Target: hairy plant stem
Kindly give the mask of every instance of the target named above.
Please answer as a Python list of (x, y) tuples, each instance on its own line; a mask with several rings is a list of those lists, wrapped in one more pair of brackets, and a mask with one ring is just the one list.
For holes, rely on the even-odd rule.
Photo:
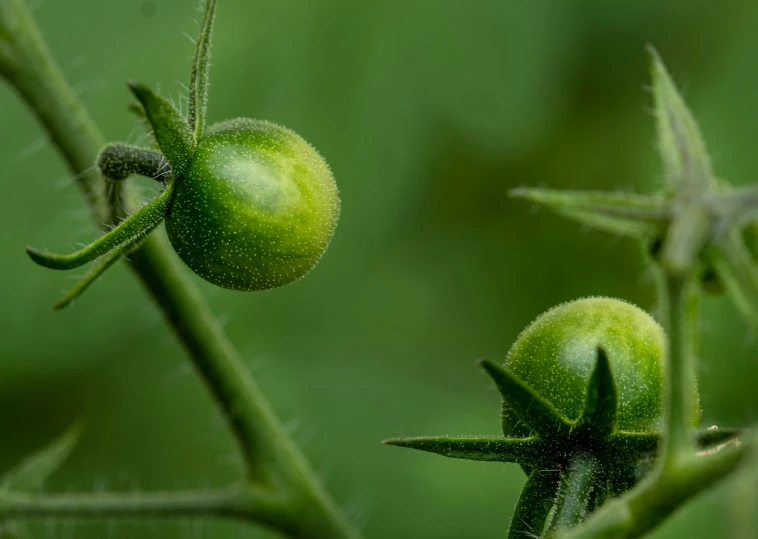
[(508, 539), (519, 539), (530, 536), (542, 536), (543, 531), (547, 517), (552, 507), (560, 478), (558, 471), (554, 470), (538, 470), (531, 472), (524, 487), (511, 520)]
[[(99, 515), (144, 515), (164, 511), (170, 513), (172, 504), (180, 512), (202, 516), (231, 514), (265, 523), (293, 537), (308, 539), (357, 539), (361, 536), (345, 519), (279, 421), (199, 292), (170, 252), (165, 241), (152, 234), (132, 256), (131, 266), (159, 307), (193, 362), (228, 422), (241, 448), (246, 466), (246, 483), (252, 488), (265, 488), (283, 499), (270, 514), (260, 510), (259, 497), (243, 496), (234, 500), (235, 511), (219, 508), (220, 499), (212, 492), (193, 499), (182, 498), (183, 494), (154, 496), (145, 493), (131, 498), (120, 495), (94, 495), (90, 498), (67, 494), (40, 497), (6, 492), (0, 498), (0, 518), (4, 518), (3, 509), (16, 507), (16, 513), (31, 516), (84, 515), (93, 513), (92, 507), (97, 506)], [(123, 215), (124, 199), (121, 195), (121, 183), (112, 182), (107, 191), (93, 164), (105, 142), (98, 129), (66, 81), (41, 37), (22, 0), (0, 0), (0, 72), (18, 92), (42, 125), (76, 178), (99, 225), (107, 228)]]
[(600, 465), (597, 459), (590, 455), (585, 455), (574, 459), (569, 463), (567, 469), (562, 475), (555, 506), (553, 517), (547, 527), (547, 531), (573, 527), (581, 523), (589, 512), (591, 499)]
[(264, 515), (273, 514), (279, 511), (278, 500), (261, 494), (251, 495), (245, 486), (214, 490), (190, 491), (115, 493), (68, 493), (64, 495), (34, 494), (4, 491), (0, 493), (0, 516), (9, 520), (27, 517), (44, 516), (74, 516), (91, 517), (138, 516), (143, 517), (148, 515), (174, 517), (226, 515), (243, 518), (248, 516), (253, 506), (258, 507)]
[(661, 454), (662, 458), (660, 466), (664, 469), (676, 469), (682, 459), (688, 459), (694, 455), (695, 449), (691, 421), (693, 406), (693, 395), (696, 384), (694, 335), (693, 326), (697, 323), (698, 301), (694, 288), (694, 278), (687, 276), (677, 276), (666, 273), (667, 304), (664, 324), (666, 328), (669, 342), (667, 361), (666, 425)]
[(103, 227), (107, 225), (106, 205), (101, 182), (97, 172), (91, 150), (97, 148), (96, 153), (105, 144), (102, 136), (81, 102), (65, 79), (59, 67), (55, 62), (22, 0), (0, 0), (0, 74), (6, 78), (45, 128), (50, 139), (68, 165), (84, 195), (89, 207), (93, 209), (97, 223)]

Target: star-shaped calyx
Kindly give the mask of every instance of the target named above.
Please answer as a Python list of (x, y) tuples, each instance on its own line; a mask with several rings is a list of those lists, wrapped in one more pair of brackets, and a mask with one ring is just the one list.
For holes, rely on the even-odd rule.
[[(619, 430), (617, 423), (618, 396), (610, 363), (603, 348), (598, 347), (596, 362), (588, 382), (583, 410), (577, 419), (565, 418), (555, 407), (507, 369), (490, 360), (483, 360), (480, 364), (493, 380), (502, 396), (504, 412), (517, 419), (519, 428), (512, 428), (513, 421), (503, 421), (504, 436), (428, 437), (396, 438), (385, 440), (385, 444), (411, 448), (455, 458), (482, 461), (519, 463), (528, 476), (512, 520), (509, 537), (541, 536), (552, 530), (576, 525), (608, 499), (628, 490), (649, 470), (660, 440), (658, 432), (631, 432)], [(706, 449), (725, 443), (739, 434), (731, 430), (708, 430), (699, 432), (698, 441), (701, 448)]]
[(523, 198), (548, 207), (566, 217), (615, 234), (636, 237), (646, 242), (652, 255), (672, 275), (684, 275), (697, 270), (707, 291), (725, 291), (754, 330), (758, 330), (758, 274), (752, 249), (758, 230), (753, 223), (758, 220), (758, 186), (734, 188), (714, 176), (709, 156), (698, 125), (676, 88), (656, 51), (649, 47), (659, 151), (663, 161), (668, 185), (666, 191), (655, 196), (616, 192), (560, 191), (538, 188), (519, 188), (511, 191), (512, 196)]

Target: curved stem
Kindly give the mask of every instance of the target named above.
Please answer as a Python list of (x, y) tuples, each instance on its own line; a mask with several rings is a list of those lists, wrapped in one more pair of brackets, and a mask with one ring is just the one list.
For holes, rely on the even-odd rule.
[[(289, 510), (274, 526), (291, 537), (306, 539), (360, 539), (360, 534), (345, 519), (278, 420), (207, 305), (163, 240), (152, 234), (132, 256), (131, 266), (161, 310), (190, 357), (214, 398), (224, 412), (233, 433), (242, 448), (250, 481), (274, 483), (285, 492)], [(40, 37), (21, 0), (0, 0), (0, 71), (17, 89), (55, 142), (73, 173), (77, 175), (88, 202), (95, 208), (105, 201), (92, 165), (105, 141), (63, 78)], [(28, 66), (8, 69), (11, 58), (3, 57), (3, 30), (14, 31), (16, 42), (22, 42)]]
[(529, 476), (520, 496), (511, 521), (508, 535), (508, 539), (522, 539), (526, 537), (542, 537), (546, 519), (553, 506), (560, 479), (558, 472), (553, 470), (543, 470), (535, 469)]
[(163, 220), (168, 209), (173, 191), (173, 183), (169, 183), (164, 191), (153, 200), (131, 215), (115, 228), (77, 252), (65, 255), (47, 253), (31, 247), (27, 247), (27, 254), (38, 264), (53, 269), (62, 270), (73, 269), (96, 259), (123, 244), (131, 242), (141, 237), (154, 228)]
[(118, 181), (126, 179), (131, 175), (136, 174), (164, 182), (171, 174), (171, 169), (165, 157), (158, 151), (121, 143), (112, 143), (103, 148), (97, 160), (98, 167), (104, 177), (111, 180)]
[(548, 531), (571, 528), (580, 524), (591, 510), (592, 496), (596, 481), (596, 477), (600, 468), (599, 462), (591, 454), (572, 459), (566, 470), (561, 472), (561, 478), (555, 505), (555, 511), (547, 527)]

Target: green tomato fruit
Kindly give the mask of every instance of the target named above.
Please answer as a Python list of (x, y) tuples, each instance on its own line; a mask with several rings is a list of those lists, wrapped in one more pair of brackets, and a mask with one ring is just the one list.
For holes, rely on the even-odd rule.
[(284, 285), (303, 277), (320, 259), (334, 233), (340, 212), (340, 202), (337, 187), (329, 167), (317, 151), (293, 131), (266, 121), (239, 119), (218, 124), (208, 129), (199, 141), (193, 159), (176, 182), (175, 193), (166, 218), (166, 228), (172, 245), (179, 256), (195, 273), (214, 284), (234, 290), (264, 290)]
[[(526, 383), (568, 419), (574, 420), (580, 416), (586, 396), (588, 382), (596, 361), (598, 347), (602, 347), (607, 355), (615, 383), (618, 396), (617, 423), (620, 430), (634, 432), (650, 432), (662, 430), (664, 382), (665, 378), (665, 334), (660, 325), (648, 314), (634, 305), (617, 299), (596, 297), (577, 300), (557, 306), (541, 315), (523, 331), (510, 350), (505, 363), (506, 369)], [(695, 405), (690, 416), (694, 427), (699, 422), (699, 404), (695, 387)], [(504, 430), (518, 431), (518, 425), (504, 412)]]

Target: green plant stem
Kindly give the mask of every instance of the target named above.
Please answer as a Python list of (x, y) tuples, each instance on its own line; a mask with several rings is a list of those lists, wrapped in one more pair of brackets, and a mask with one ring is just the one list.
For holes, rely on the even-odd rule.
[(156, 242), (149, 242), (132, 255), (131, 264), (159, 305), (223, 410), (240, 442), (251, 480), (277, 486), (281, 480), (293, 488), (293, 503), (298, 506), (301, 519), (317, 529), (309, 529), (307, 537), (320, 538), (358, 538), (358, 532), (351, 528), (341, 515), (276, 417), (199, 292), (188, 277)]
[(535, 470), (528, 476), (527, 481), (523, 489), (511, 520), (508, 539), (519, 539), (530, 536), (541, 537), (546, 519), (554, 503), (556, 493), (560, 479), (559, 473), (554, 470)]
[(251, 513), (259, 514), (263, 517), (281, 512), (280, 501), (261, 492), (254, 493), (243, 485), (219, 490), (161, 492), (141, 493), (95, 493), (35, 494), (4, 491), (0, 491), (0, 518), (6, 520), (22, 518), (39, 518), (51, 516), (103, 517), (154, 516), (187, 517), (214, 517), (225, 516), (248, 518)]
[(746, 445), (732, 445), (713, 455), (695, 457), (682, 463), (678, 471), (658, 471), (650, 478), (624, 496), (609, 501), (582, 525), (559, 535), (559, 539), (633, 539), (641, 537), (653, 530), (690, 499), (715, 484), (737, 468), (746, 454)]
[(596, 478), (600, 466), (598, 461), (590, 455), (574, 458), (562, 474), (557, 496), (554, 514), (547, 528), (548, 531), (570, 528), (576, 526), (581, 523), (589, 512), (591, 497), (595, 488)]
[[(226, 418), (242, 450), (249, 482), (279, 488), (287, 499), (288, 511), (282, 512), (272, 525), (290, 536), (306, 539), (356, 539), (361, 536), (345, 519), (296, 446), (289, 438), (201, 295), (173, 256), (165, 242), (152, 233), (132, 256), (131, 266), (153, 298), (183, 345)], [(45, 129), (75, 176), (90, 206), (96, 209), (105, 207), (107, 211), (96, 211), (95, 216), (100, 225), (104, 215), (117, 215), (120, 210), (115, 207), (118, 196), (104, 196), (100, 179), (93, 165), (101, 148), (105, 145), (103, 137), (65, 80), (50, 54), (22, 0), (0, 0), (0, 72), (17, 90)]]
[(697, 384), (695, 369), (693, 325), (697, 322), (697, 298), (694, 293), (693, 278), (666, 274), (667, 306), (664, 324), (667, 331), (669, 342), (667, 361), (666, 425), (662, 451), (663, 459), (660, 466), (667, 469), (677, 468), (680, 460), (690, 458), (695, 452), (694, 440), (692, 435), (691, 420), (693, 408), (696, 404), (693, 400), (694, 390)]
[(74, 174), (90, 208), (94, 210), (98, 225), (103, 225), (106, 218), (104, 198), (91, 149), (96, 148), (98, 152), (104, 144), (104, 140), (88, 113), (65, 79), (59, 67), (55, 62), (22, 0), (0, 0), (0, 75), (6, 77), (41, 124), (45, 127), (50, 139)]
[(169, 182), (164, 191), (138, 211), (129, 216), (111, 231), (103, 235), (78, 251), (63, 255), (50, 253), (27, 246), (27, 253), (36, 263), (48, 268), (60, 270), (74, 269), (90, 262), (125, 244), (134, 242), (150, 232), (162, 222), (170, 204), (173, 191), (173, 182)]

